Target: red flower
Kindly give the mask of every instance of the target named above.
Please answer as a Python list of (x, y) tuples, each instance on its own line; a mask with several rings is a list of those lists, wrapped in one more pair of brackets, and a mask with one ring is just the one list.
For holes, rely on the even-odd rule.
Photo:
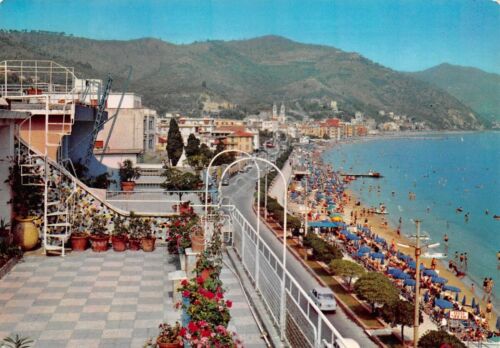
[(201, 331), (201, 337), (210, 337), (211, 335), (211, 331), (208, 329), (204, 329), (202, 330)]
[(215, 295), (214, 293), (210, 291), (206, 291), (203, 295), (204, 295), (204, 297), (211, 300), (212, 299), (214, 299)]
[(182, 327), (180, 330), (180, 332), (179, 332), (182, 337), (183, 337), (185, 336), (187, 332), (186, 328)]
[(185, 279), (184, 278), (181, 282), (182, 287), (183, 286), (187, 286), (188, 285), (188, 281)]
[(233, 303), (232, 302), (231, 300), (227, 300), (226, 303), (227, 307), (230, 308), (231, 308)]
[(189, 331), (194, 332), (198, 331), (199, 330), (199, 326), (194, 322), (192, 321), (188, 323), (188, 327)]
[(184, 290), (182, 293), (182, 296), (186, 298), (190, 296), (190, 292), (188, 290)]
[(201, 285), (202, 284), (204, 283), (204, 279), (200, 276), (199, 275), (196, 279), (197, 283)]

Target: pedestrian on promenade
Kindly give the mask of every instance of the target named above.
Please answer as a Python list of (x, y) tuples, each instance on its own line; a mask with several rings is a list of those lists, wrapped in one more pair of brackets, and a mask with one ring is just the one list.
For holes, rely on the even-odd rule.
[(486, 306), (486, 316), (489, 321), (491, 319), (491, 315), (493, 308), (493, 304), (492, 306), (491, 300), (488, 300), (488, 302)]
[(485, 300), (487, 295), (488, 279), (489, 278), (484, 278), (483, 283), (483, 295), (482, 299)]

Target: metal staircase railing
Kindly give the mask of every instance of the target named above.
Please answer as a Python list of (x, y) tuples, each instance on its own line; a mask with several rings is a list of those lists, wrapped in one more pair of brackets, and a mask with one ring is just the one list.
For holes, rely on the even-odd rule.
[[(20, 123), (18, 127), (18, 138), (21, 143), (21, 131), (27, 131), (27, 143), (28, 151), (27, 160), (21, 156), (21, 146), (19, 146), (18, 159), (22, 184), (30, 186), (42, 186), (44, 191), (43, 218), (43, 246), (46, 252), (59, 252), (61, 256), (65, 256), (65, 244), (69, 238), (71, 231), (71, 216), (69, 207), (76, 191), (76, 184), (73, 176), (69, 176), (69, 185), (65, 187), (63, 182), (59, 182), (59, 177), (54, 173), (55, 169), (49, 165), (49, 148), (54, 147), (59, 148), (63, 136), (70, 134), (75, 120), (75, 108), (74, 99), (64, 101), (63, 109), (52, 109), (49, 95), (13, 97), (15, 99), (28, 100), (36, 98), (36, 102), (44, 99), (45, 103), (44, 118), (44, 145), (43, 152), (34, 151), (33, 142), (33, 117), (41, 114), (32, 115)], [(53, 140), (54, 135), (59, 141)], [(27, 130), (24, 128), (27, 123)]]

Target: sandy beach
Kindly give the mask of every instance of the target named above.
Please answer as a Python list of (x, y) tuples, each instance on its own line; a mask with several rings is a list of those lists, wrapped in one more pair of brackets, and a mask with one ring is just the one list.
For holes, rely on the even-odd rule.
[[(394, 242), (398, 251), (413, 256), (414, 252), (413, 249), (399, 247), (396, 243), (411, 245), (412, 241), (405, 237), (404, 235), (412, 234), (416, 231), (411, 231), (405, 230), (401, 231), (401, 236), (397, 236), (397, 227), (389, 224), (385, 228), (384, 224), (383, 215), (379, 215), (375, 214), (361, 218), (359, 216), (362, 209), (368, 207), (363, 205), (363, 201), (358, 207), (356, 204), (359, 200), (355, 193), (349, 189), (345, 191), (348, 201), (344, 208), (344, 218), (346, 223), (351, 223), (351, 211), (356, 211), (358, 215), (358, 223), (366, 218), (368, 219), (368, 224), (371, 230), (378, 235), (383, 238), (389, 243)], [(458, 297), (462, 299), (465, 293), (469, 305), (474, 296), (476, 300), (476, 304), (479, 300), (481, 311), (484, 311), (486, 307), (486, 301), (481, 300), (482, 294), (477, 288), (473, 294), (471, 284), (466, 284), (447, 268), (447, 264), (438, 261), (436, 270), (440, 275), (450, 281), (446, 284), (461, 288), (461, 292)], [(489, 322), (490, 328), (495, 328), (498, 308), (494, 308), (494, 312)], [(425, 266), (430, 268), (431, 264), (431, 259), (420, 259)], [(472, 310), (468, 306), (467, 310)]]

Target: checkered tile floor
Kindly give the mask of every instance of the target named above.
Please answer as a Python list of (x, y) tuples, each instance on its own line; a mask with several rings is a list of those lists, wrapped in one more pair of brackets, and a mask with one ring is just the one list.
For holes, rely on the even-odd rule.
[(158, 248), (155, 252), (149, 253), (128, 251), (121, 253), (110, 251), (103, 253), (95, 253), (88, 251), (81, 253), (73, 253), (64, 257), (28, 256), (0, 281), (0, 338), (16, 332), (36, 340), (34, 347), (77, 347), (81, 348), (104, 347), (142, 347), (147, 338), (156, 336), (158, 324), (162, 321), (175, 322), (180, 315), (172, 307), (171, 284), (166, 280), (168, 272), (176, 270), (176, 258), (169, 256), (164, 248)]
[[(86, 252), (69, 254), (65, 257), (27, 256), (0, 280), (0, 339), (15, 333), (32, 338), (35, 342), (34, 347), (64, 348), (69, 347), (87, 348), (124, 347), (140, 348), (149, 337), (156, 337), (158, 324), (163, 321), (173, 323), (180, 318), (180, 313), (173, 309), (171, 284), (167, 279), (167, 274), (179, 268), (177, 256), (168, 255), (165, 248), (159, 248), (152, 253), (126, 251), (122, 253), (110, 251), (103, 253)], [(257, 328), (236, 278), (230, 270), (224, 268), (221, 277), (227, 290), (226, 298), (233, 300), (232, 319), (230, 324), (247, 347), (264, 347)]]

